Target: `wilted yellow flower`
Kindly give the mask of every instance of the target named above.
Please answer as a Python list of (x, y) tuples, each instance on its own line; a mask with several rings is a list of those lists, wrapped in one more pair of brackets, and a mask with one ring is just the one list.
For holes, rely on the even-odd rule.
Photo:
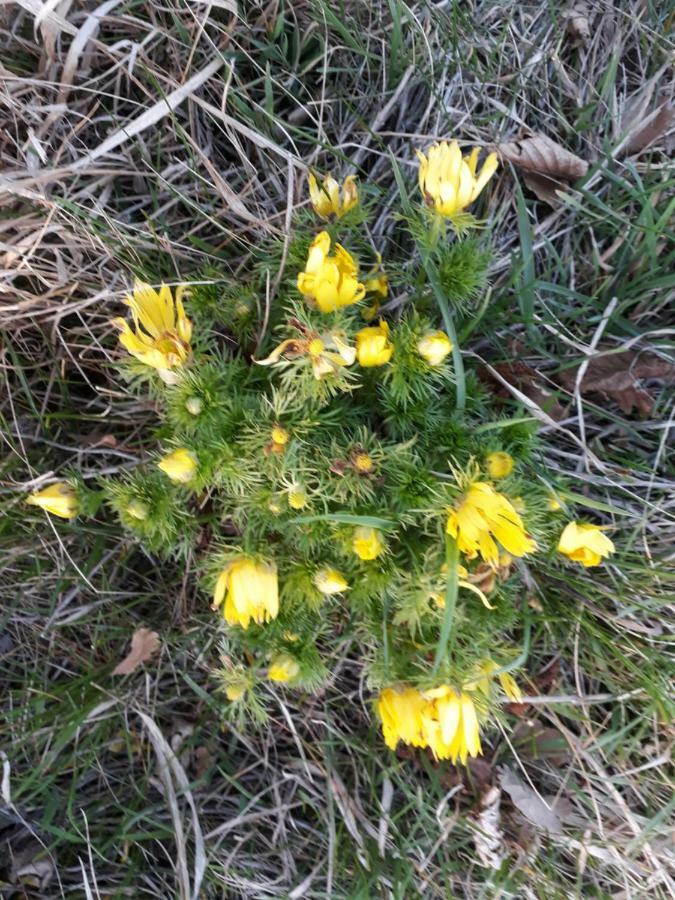
[(357, 265), (351, 256), (341, 245), (336, 243), (333, 256), (329, 255), (331, 240), (328, 232), (323, 231), (315, 238), (310, 247), (305, 270), (298, 275), (297, 284), (299, 291), (307, 298), (315, 302), (321, 312), (328, 313), (360, 301), (365, 295), (365, 286), (359, 282)]
[(382, 723), (383, 736), (388, 747), (394, 751), (399, 740), (407, 744), (418, 747), (427, 746), (423, 733), (423, 714), (427, 704), (420, 692), (411, 687), (406, 687), (399, 690), (392, 688), (386, 688), (381, 691), (377, 705), (378, 710)]
[(129, 516), (139, 521), (143, 521), (147, 518), (149, 511), (148, 505), (139, 499), (132, 499), (127, 506), (126, 511)]
[[(491, 690), (491, 678), (494, 672), (498, 671), (499, 667), (492, 659), (486, 659), (479, 665), (479, 677), (472, 682), (466, 685), (466, 690), (479, 690), (484, 696), (489, 697)], [(501, 672), (498, 677), (503, 691), (507, 698), (513, 702), (518, 703), (522, 702), (522, 694), (517, 683), (511, 674), (507, 672)]]
[(190, 344), (192, 325), (185, 313), (181, 298), (185, 292), (185, 286), (177, 288), (175, 302), (170, 287), (162, 283), (159, 292), (144, 282), (136, 281), (132, 295), (127, 296), (124, 303), (131, 308), (134, 331), (123, 318), (112, 319), (112, 324), (120, 329), (119, 341), (128, 352), (150, 367), (155, 368), (164, 382), (168, 384), (175, 384), (180, 380), (176, 370), (185, 364), (191, 352)]
[(334, 214), (338, 219), (343, 216), (358, 203), (358, 189), (356, 183), (356, 177), (352, 175), (345, 178), (341, 191), (340, 185), (331, 175), (325, 176), (320, 186), (315, 176), (309, 172), (308, 177), (311, 204), (316, 214), (322, 218), (327, 219)]
[(390, 749), (395, 749), (399, 740), (414, 747), (429, 747), (438, 759), (449, 759), (455, 764), (458, 759), (464, 764), (469, 756), (475, 757), (481, 753), (479, 722), (473, 698), (466, 690), (459, 692), (446, 684), (424, 692), (408, 686), (399, 689), (389, 688), (382, 690), (377, 704), (382, 726), (385, 742)]
[[(488, 610), (496, 608), (490, 604), (484, 591), (482, 588), (468, 579), (474, 578), (462, 564), (457, 565), (458, 583), (458, 587), (466, 589), (477, 595)], [(445, 594), (437, 591), (431, 593), (432, 599), (438, 608), (445, 609)], [(443, 565), (442, 570), (447, 574), (447, 566)]]
[(229, 625), (241, 625), (246, 630), (252, 618), (259, 625), (276, 618), (279, 608), (277, 566), (272, 562), (259, 562), (248, 557), (240, 557), (227, 565), (220, 574), (215, 586), (213, 608), (220, 606), (225, 599), (224, 616)]
[(585, 567), (590, 567), (599, 565), (604, 557), (609, 556), (615, 549), (613, 542), (606, 536), (598, 526), (592, 524), (580, 523), (573, 521), (567, 524), (561, 535), (557, 549), (572, 560), (579, 562)]
[(267, 675), (268, 679), (277, 682), (288, 682), (295, 678), (299, 673), (300, 669), (299, 664), (296, 659), (286, 654), (282, 654), (275, 657), (270, 664)]
[(363, 367), (374, 367), (386, 364), (391, 358), (393, 351), (393, 347), (388, 338), (389, 332), (388, 324), (381, 319), (379, 325), (363, 328), (356, 335), (356, 347), (359, 364)]
[(420, 354), (430, 366), (439, 366), (450, 352), (453, 350), (453, 343), (443, 331), (429, 331), (421, 338), (417, 345), (417, 349)]
[(26, 499), (27, 504), (37, 506), (52, 514), (65, 519), (74, 518), (78, 512), (78, 499), (76, 491), (70, 483), (61, 481), (53, 484), (36, 492), (31, 493)]
[(445, 141), (431, 145), (428, 151), (428, 158), (421, 151), (415, 150), (419, 160), (419, 185), (426, 203), (434, 207), (437, 213), (446, 218), (452, 218), (466, 209), (479, 195), (498, 167), (497, 153), (492, 152), (487, 157), (478, 176), (476, 172), (479, 153), (479, 148), (474, 148), (469, 156), (463, 158), (459, 146), (455, 140), (450, 143)]
[(191, 481), (195, 473), (198, 464), (196, 455), (186, 448), (179, 448), (163, 456), (157, 465), (172, 481), (185, 484)]
[(314, 584), (321, 593), (328, 596), (335, 594), (341, 593), (349, 589), (349, 585), (343, 574), (337, 569), (330, 567), (325, 567), (316, 572), (313, 579)]
[(381, 532), (377, 529), (366, 526), (360, 526), (354, 529), (352, 545), (354, 552), (358, 555), (361, 560), (368, 561), (374, 560), (385, 550), (385, 544)]
[(454, 765), (459, 760), (464, 765), (469, 756), (476, 757), (482, 753), (478, 717), (474, 701), (471, 695), (465, 691), (459, 692), (446, 684), (437, 688), (424, 692), (423, 698), (431, 702), (423, 718), (423, 727), (428, 745), (438, 759), (450, 759)]
[(447, 533), (456, 538), (459, 550), (470, 559), (480, 554), (484, 560), (496, 566), (499, 561), (499, 551), (494, 538), (513, 556), (520, 557), (536, 550), (536, 542), (526, 534), (523, 522), (511, 503), (504, 495), (497, 492), (489, 483), (473, 482), (463, 496), (456, 508), (450, 511), (447, 524)]
[(335, 330), (326, 333), (309, 335), (303, 338), (293, 338), (284, 340), (264, 360), (254, 360), (259, 365), (267, 365), (286, 366), (299, 359), (306, 359), (311, 366), (315, 379), (320, 380), (339, 373), (340, 369), (352, 365), (356, 358), (356, 349), (348, 344), (343, 331)]
[(513, 471), (514, 465), (514, 460), (509, 454), (501, 451), (496, 451), (486, 456), (486, 464), (487, 470), (491, 478), (496, 479), (500, 479), (508, 476)]

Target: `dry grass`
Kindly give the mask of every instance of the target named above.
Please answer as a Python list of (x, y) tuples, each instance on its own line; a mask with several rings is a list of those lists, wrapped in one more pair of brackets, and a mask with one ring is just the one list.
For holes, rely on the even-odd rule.
[[(4, 709), (0, 884), (26, 869), (16, 896), (166, 897), (215, 897), (672, 896), (672, 785), (667, 776), (671, 743), (667, 643), (672, 622), (673, 473), (668, 450), (674, 399), (661, 380), (646, 383), (656, 402), (644, 421), (596, 395), (560, 391), (568, 413), (560, 422), (542, 418), (545, 460), (552, 470), (576, 471), (578, 493), (610, 508), (625, 536), (625, 550), (607, 579), (535, 586), (546, 598), (545, 612), (532, 611), (531, 690), (543, 699), (509, 717), (510, 725), (536, 722), (545, 738), (518, 742), (509, 728), (469, 777), (424, 759), (391, 761), (375, 735), (352, 647), (335, 647), (335, 684), (319, 698), (273, 696), (271, 728), (257, 734), (224, 728), (211, 668), (218, 651), (189, 567), (162, 566), (129, 543), (107, 517), (62, 535), (24, 515), (23, 493), (45, 474), (79, 468), (88, 479), (135, 464), (154, 417), (152, 402), (123, 391), (108, 364), (116, 355), (109, 321), (133, 273), (172, 280), (236, 276), (263, 235), (286, 239), (291, 211), (303, 200), (306, 165), (355, 166), (383, 208), (371, 231), (380, 249), (393, 239), (389, 217), (396, 192), (389, 152), (412, 178), (413, 147), (450, 134), (484, 145), (511, 138), (525, 128), (544, 132), (592, 164), (572, 201), (553, 210), (527, 194), (519, 207), (517, 182), (506, 169), (489, 197), (498, 251), (489, 304), (467, 347), (492, 365), (517, 358), (557, 385), (559, 375), (599, 348), (668, 357), (673, 347), (671, 225), (667, 206), (673, 190), (665, 137), (647, 152), (621, 157), (622, 113), (635, 93), (653, 85), (653, 99), (671, 96), (667, 5), (638, 2), (592, 4), (589, 40), (575, 49), (557, 4), (534, 3), (272, 2), (243, 4), (238, 18), (231, 2), (45, 4), (24, 0), (3, 8), (0, 35), (0, 326), (2, 330), (2, 471), (0, 673)], [(474, 838), (481, 793), (503, 763), (564, 807), (564, 831), (550, 836), (528, 824), (502, 794), (500, 870), (480, 867)], [(109, 676), (138, 623), (160, 629), (164, 648), (156, 664), (120, 683)], [(525, 324), (521, 304), (530, 302), (534, 318)]]

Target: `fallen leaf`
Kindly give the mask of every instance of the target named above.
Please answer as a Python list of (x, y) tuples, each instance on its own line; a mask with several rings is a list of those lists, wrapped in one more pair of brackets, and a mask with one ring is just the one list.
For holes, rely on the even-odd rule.
[(114, 675), (126, 675), (131, 673), (140, 665), (149, 660), (158, 649), (160, 645), (159, 637), (157, 633), (149, 629), (143, 627), (135, 631), (132, 637), (130, 653), (116, 666), (112, 673)]
[[(591, 359), (580, 385), (581, 395), (597, 393), (606, 395), (613, 399), (624, 413), (629, 414), (635, 409), (641, 417), (646, 418), (652, 414), (655, 400), (652, 395), (638, 384), (638, 380), (659, 381), (665, 384), (675, 384), (675, 363), (651, 353), (642, 353), (638, 351), (627, 350), (614, 353), (605, 353)], [(559, 381), (572, 392), (575, 388), (579, 365), (571, 369), (566, 369), (559, 374)]]
[(588, 169), (588, 163), (543, 134), (535, 132), (523, 138), (498, 145), (497, 150), (502, 159), (512, 163), (524, 171), (546, 176), (555, 180), (560, 179), (575, 181), (585, 175)]
[(561, 201), (560, 193), (562, 186), (559, 182), (548, 176), (531, 172), (523, 173), (523, 180), (528, 189), (534, 193), (537, 198), (553, 207), (560, 205)]
[(518, 778), (512, 770), (505, 767), (500, 772), (500, 780), (502, 789), (508, 793), (514, 805), (525, 818), (536, 826), (551, 833), (558, 834), (562, 833), (562, 821), (556, 811), (554, 806), (547, 804), (543, 798)]
[[(520, 391), (556, 421), (560, 421), (564, 416), (563, 408), (538, 371), (523, 362), (513, 362), (511, 363), (498, 363), (493, 365), (494, 370), (506, 381)], [(492, 387), (495, 396), (506, 399), (511, 399), (512, 395), (485, 367), (478, 370), (479, 379)]]
[(566, 25), (566, 30), (572, 39), (573, 46), (578, 46), (587, 43), (590, 39), (589, 10), (587, 4), (583, 2), (576, 2), (563, 13), (563, 17)]
[(659, 88), (668, 66), (663, 66), (646, 82), (626, 100), (621, 114), (615, 126), (614, 138), (621, 141), (616, 151), (617, 156), (628, 156), (637, 155), (664, 135), (672, 126), (675, 120), (675, 108), (672, 101), (672, 87), (668, 98)]

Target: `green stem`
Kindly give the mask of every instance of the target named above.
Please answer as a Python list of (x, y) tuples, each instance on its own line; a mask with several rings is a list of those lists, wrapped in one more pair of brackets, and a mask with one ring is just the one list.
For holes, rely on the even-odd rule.
[(436, 266), (428, 256), (422, 252), (423, 264), (442, 316), (445, 328), (452, 345), (452, 354), (456, 384), (456, 409), (462, 416), (466, 403), (466, 392), (464, 366), (461, 352), (452, 314), (438, 277)]
[(442, 661), (447, 657), (452, 635), (452, 630), (455, 614), (458, 591), (458, 567), (459, 553), (456, 540), (450, 536), (445, 535), (447, 576), (444, 614), (437, 646), (432, 675), (437, 672)]

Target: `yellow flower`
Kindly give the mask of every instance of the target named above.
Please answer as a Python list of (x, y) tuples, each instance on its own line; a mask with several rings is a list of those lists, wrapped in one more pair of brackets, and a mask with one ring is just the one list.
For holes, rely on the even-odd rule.
[[(494, 672), (498, 670), (499, 666), (491, 659), (486, 659), (479, 666), (479, 675), (477, 679), (466, 685), (466, 690), (479, 690), (484, 696), (489, 697), (491, 689), (491, 684), (490, 680)], [(503, 691), (507, 698), (513, 702), (518, 703), (522, 702), (522, 694), (518, 685), (514, 678), (507, 672), (501, 672), (498, 677)]]
[(350, 254), (339, 244), (335, 244), (334, 256), (329, 255), (331, 240), (328, 232), (323, 231), (315, 238), (310, 247), (305, 270), (298, 275), (297, 284), (298, 288), (305, 298), (315, 302), (321, 312), (328, 313), (353, 304), (364, 298), (365, 286), (358, 281), (358, 271), (357, 266)]
[(170, 288), (162, 283), (158, 292), (149, 285), (136, 280), (132, 295), (126, 296), (125, 303), (131, 309), (134, 329), (122, 318), (113, 319), (111, 323), (120, 329), (119, 341), (126, 350), (145, 364), (155, 369), (166, 384), (175, 384), (180, 380), (176, 370), (185, 364), (191, 352), (190, 343), (192, 332), (192, 322), (186, 317), (181, 298), (185, 292), (185, 285), (176, 290), (175, 302)]
[(424, 692), (424, 698), (431, 701), (431, 707), (427, 713), (424, 725), (428, 744), (438, 759), (450, 759), (454, 765), (458, 760), (465, 765), (468, 756), (475, 757), (482, 753), (478, 717), (473, 698), (465, 691), (458, 692), (446, 685)]
[(437, 213), (446, 218), (452, 218), (466, 209), (479, 195), (498, 167), (497, 154), (493, 152), (488, 155), (482, 167), (480, 174), (476, 175), (479, 148), (474, 148), (469, 156), (463, 158), (457, 142), (453, 141), (449, 144), (444, 141), (433, 145), (428, 149), (428, 157), (418, 150), (416, 152), (420, 162), (419, 173), (419, 185), (426, 203), (434, 207)]
[(48, 512), (59, 517), (67, 519), (74, 518), (78, 512), (78, 499), (75, 489), (67, 482), (62, 481), (53, 484), (29, 495), (26, 500), (26, 504), (38, 506)]
[(287, 366), (297, 359), (306, 359), (311, 367), (315, 379), (320, 380), (339, 373), (340, 369), (352, 365), (356, 358), (356, 349), (347, 343), (344, 332), (339, 329), (305, 338), (293, 338), (284, 340), (264, 360), (253, 360), (259, 365)]
[(383, 734), (385, 742), (390, 749), (394, 750), (399, 740), (416, 747), (427, 746), (423, 733), (423, 713), (427, 705), (426, 701), (419, 691), (411, 687), (406, 687), (399, 690), (392, 688), (386, 688), (381, 691), (377, 704), (378, 712), (381, 718)]
[(573, 521), (567, 524), (560, 537), (557, 550), (573, 560), (579, 562), (585, 567), (599, 566), (603, 558), (609, 556), (615, 549), (613, 542), (606, 536), (598, 526), (592, 524), (580, 523)]
[(186, 448), (178, 448), (178, 449), (163, 456), (157, 465), (172, 481), (184, 484), (188, 483), (192, 480), (198, 465), (196, 455)]
[(308, 177), (311, 204), (316, 214), (324, 219), (328, 219), (331, 215), (335, 215), (338, 219), (343, 216), (358, 203), (358, 190), (355, 176), (348, 176), (344, 181), (341, 192), (339, 183), (330, 175), (323, 178), (323, 184), (319, 185), (315, 176), (309, 172)]
[(277, 682), (287, 682), (293, 679), (299, 674), (300, 668), (296, 659), (286, 654), (282, 654), (275, 657), (270, 664), (267, 675), (268, 679)]
[(380, 531), (374, 528), (366, 526), (360, 526), (354, 529), (352, 545), (354, 552), (358, 555), (361, 560), (370, 561), (378, 557), (385, 550), (385, 544)]
[(228, 700), (235, 702), (241, 699), (244, 695), (246, 691), (246, 686), (243, 684), (238, 683), (225, 686), (225, 693)]
[(147, 504), (142, 501), (137, 499), (133, 499), (128, 503), (126, 510), (127, 514), (138, 521), (144, 521), (147, 517), (149, 510)]
[(359, 364), (363, 367), (374, 367), (386, 364), (391, 358), (393, 351), (393, 347), (388, 338), (389, 332), (388, 324), (381, 319), (379, 325), (363, 328), (356, 335), (356, 347)]
[(496, 566), (499, 561), (499, 551), (494, 539), (498, 541), (507, 552), (516, 557), (520, 557), (536, 550), (536, 542), (526, 534), (522, 520), (510, 502), (504, 495), (499, 493), (488, 483), (474, 482), (469, 487), (457, 507), (449, 512), (446, 533), (457, 539), (458, 549), (470, 559), (480, 554), (484, 560)]
[(364, 282), (366, 292), (375, 294), (383, 298), (386, 298), (388, 294), (388, 276), (384, 272), (375, 277), (369, 278)]
[(352, 459), (352, 464), (355, 471), (362, 475), (368, 475), (372, 473), (374, 469), (374, 461), (370, 455), (362, 451), (353, 454)]
[(349, 589), (348, 583), (344, 576), (339, 570), (329, 567), (318, 570), (315, 574), (313, 580), (314, 584), (321, 593), (327, 596), (344, 592)]
[(277, 424), (272, 427), (271, 436), (272, 440), (274, 443), (282, 446), (287, 444), (290, 436), (287, 430), (280, 425)]
[(228, 624), (233, 625), (239, 624), (246, 630), (252, 618), (259, 625), (276, 618), (279, 608), (277, 568), (273, 562), (259, 562), (247, 557), (240, 557), (227, 565), (220, 574), (215, 587), (213, 608), (220, 606), (224, 601), (224, 617)]
[(562, 509), (562, 504), (559, 498), (556, 494), (551, 494), (547, 500), (547, 506), (548, 510), (553, 512), (558, 511)]
[[(496, 607), (490, 604), (484, 591), (478, 586), (469, 580), (470, 576), (468, 570), (460, 564), (457, 566), (458, 580), (458, 587), (466, 589), (477, 595), (481, 600), (485, 607), (491, 610)], [(440, 592), (432, 592), (431, 597), (437, 607), (441, 609), (445, 609), (445, 594)], [(441, 570), (447, 573), (447, 568), (444, 564)]]
[(491, 478), (496, 479), (500, 479), (508, 476), (512, 471), (514, 467), (514, 460), (509, 454), (501, 451), (496, 451), (486, 456), (486, 464), (487, 470)]
[(439, 366), (448, 354), (452, 351), (453, 347), (452, 341), (448, 337), (443, 331), (429, 331), (421, 338), (417, 345), (417, 349), (420, 354), (430, 366)]
[(307, 505), (308, 499), (306, 491), (302, 488), (297, 486), (288, 491), (288, 502), (291, 509), (298, 511), (303, 509)]

